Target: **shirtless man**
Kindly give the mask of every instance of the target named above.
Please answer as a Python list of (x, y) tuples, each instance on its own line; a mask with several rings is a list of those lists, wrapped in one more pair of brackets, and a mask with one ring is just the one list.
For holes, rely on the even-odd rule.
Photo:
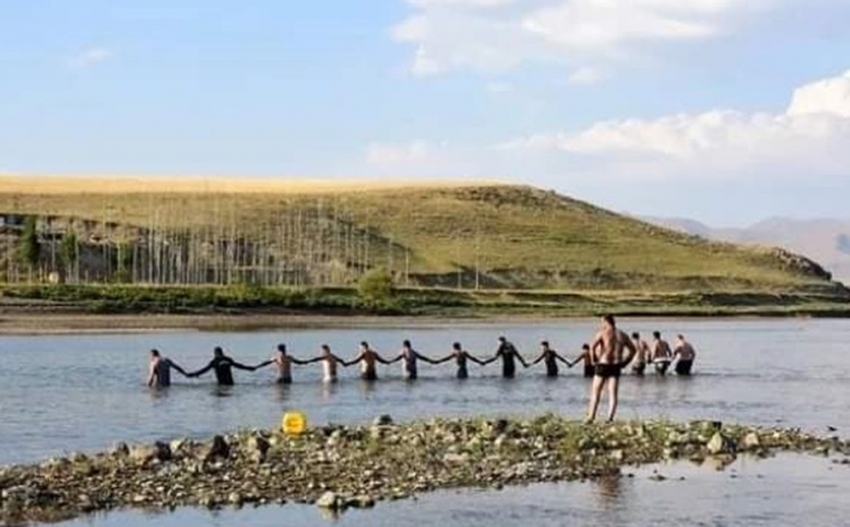
[(549, 345), (548, 341), (541, 341), (541, 354), (530, 365), (535, 365), (542, 361), (545, 361), (546, 371), (546, 376), (550, 378), (557, 377), (559, 373), (557, 361), (560, 361), (569, 367), (571, 367), (570, 363), (561, 356), (553, 349)]
[(185, 376), (188, 374), (179, 366), (167, 358), (161, 356), (159, 350), (153, 349), (150, 352), (150, 369), (149, 378), (147, 384), (150, 387), (162, 388), (170, 386), (171, 382), (170, 377), (170, 370), (173, 368)]
[(425, 362), (435, 365), (435, 361), (429, 358), (424, 356), (412, 348), (411, 342), (408, 340), (404, 340), (402, 348), (398, 357), (390, 362), (401, 361), (402, 363), (402, 371), (403, 377), (407, 380), (415, 380), (418, 376), (417, 361), (420, 359)]
[(277, 352), (275, 356), (268, 360), (263, 362), (256, 366), (256, 370), (272, 364), (277, 366), (278, 375), (276, 381), (277, 384), (292, 384), (291, 368), (292, 364), (303, 365), (313, 361), (300, 360), (290, 356), (287, 353), (287, 349), (285, 344), (279, 344), (277, 347)]
[(388, 365), (399, 360), (399, 357), (390, 361), (383, 358), (375, 351), (371, 349), (366, 341), (361, 342), (359, 351), (357, 357), (351, 361), (343, 363), (345, 367), (360, 363), (361, 367), (361, 379), (368, 381), (377, 381), (376, 362)]
[(454, 359), (456, 361), (457, 369), (457, 373), (456, 375), (458, 379), (467, 379), (469, 375), (468, 376), (467, 360), (474, 362), (480, 365), (484, 365), (485, 362), (475, 357), (461, 347), (463, 346), (459, 342), (455, 342), (452, 347), (452, 351), (448, 356), (434, 361), (433, 364), (440, 364)]
[(633, 332), (631, 336), (633, 342), (638, 351), (632, 364), (631, 369), (634, 374), (642, 377), (645, 373), (646, 365), (650, 358), (650, 351), (648, 343), (640, 338), (639, 332)]
[(589, 344), (585, 343), (582, 347), (582, 352), (575, 360), (568, 364), (570, 368), (582, 360), (583, 363), (583, 376), (586, 378), (593, 378), (595, 371), (594, 369), (593, 358)]
[(672, 355), (669, 344), (661, 338), (661, 334), (658, 330), (653, 333), (653, 342), (651, 350), (651, 360), (655, 365), (656, 372), (661, 375), (665, 375), (669, 367), (672, 357)]
[(223, 350), (219, 347), (214, 347), (214, 356), (207, 366), (197, 371), (188, 374), (187, 377), (199, 377), (211, 370), (215, 370), (214, 371), (218, 385), (225, 386), (230, 386), (234, 384), (232, 373), (232, 368), (235, 368), (247, 371), (256, 371), (256, 366), (247, 366), (237, 362), (224, 354)]
[[(591, 346), (591, 353), (594, 359), (595, 374), (594, 375), (587, 419), (586, 423), (592, 423), (595, 419), (602, 391), (606, 384), (608, 385), (609, 401), (608, 422), (612, 422), (616, 412), (618, 401), (619, 376), (622, 368), (632, 360), (637, 351), (632, 341), (626, 333), (616, 328), (614, 317), (607, 314), (603, 319), (601, 330), (597, 333)], [(623, 349), (628, 349), (629, 353), (624, 359), (623, 354)]]
[(513, 344), (507, 340), (504, 336), (500, 336), (498, 340), (500, 344), (494, 356), (483, 363), (488, 364), (501, 358), (502, 362), (502, 370), (503, 378), (514, 378), (516, 369), (515, 360), (518, 360), (526, 369), (528, 365)]
[(677, 337), (677, 344), (673, 353), (673, 358), (678, 360), (675, 365), (674, 369), (677, 375), (681, 375), (686, 376), (691, 375), (691, 372), (696, 353), (692, 345), (686, 341), (683, 335), (679, 334)]

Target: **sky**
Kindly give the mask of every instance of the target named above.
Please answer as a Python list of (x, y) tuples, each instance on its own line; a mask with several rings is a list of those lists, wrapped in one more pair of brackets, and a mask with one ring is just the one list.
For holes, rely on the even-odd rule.
[(247, 0), (51, 0), (0, 0), (0, 173), (268, 177), (482, 179), (529, 184), (550, 189), (622, 212), (644, 215), (689, 217), (717, 226), (741, 226), (770, 217), (850, 217), (846, 204), (850, 191), (850, 3), (845, 0)]

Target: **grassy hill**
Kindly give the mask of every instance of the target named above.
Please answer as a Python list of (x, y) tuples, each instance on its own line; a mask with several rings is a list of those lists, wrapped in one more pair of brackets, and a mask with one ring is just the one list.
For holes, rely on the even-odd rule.
[[(363, 271), (379, 266), (390, 269), (399, 285), (488, 290), (532, 290), (551, 293), (657, 295), (684, 294), (721, 295), (810, 295), (830, 301), (846, 299), (846, 291), (815, 263), (782, 250), (746, 248), (702, 239), (645, 223), (551, 192), (529, 187), (483, 183), (423, 183), (416, 185), (389, 182), (344, 184), (273, 181), (203, 180), (109, 180), (0, 178), (0, 213), (39, 215), (56, 231), (85, 230), (85, 237), (101, 240), (152, 240), (152, 231), (186, 239), (201, 248), (221, 239), (239, 240), (253, 248), (222, 263), (223, 255), (203, 256), (220, 264), (241, 269), (238, 281), (268, 281), (267, 285), (290, 284), (264, 270), (268, 263), (278, 269), (299, 263), (306, 269), (297, 286), (344, 286), (353, 284)], [(200, 249), (190, 252), (200, 259)]]

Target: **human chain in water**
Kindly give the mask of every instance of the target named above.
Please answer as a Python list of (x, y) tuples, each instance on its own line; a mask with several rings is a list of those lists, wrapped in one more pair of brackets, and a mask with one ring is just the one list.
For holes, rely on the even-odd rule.
[(648, 364), (654, 365), (656, 374), (664, 376), (673, 362), (676, 375), (690, 376), (696, 354), (694, 347), (680, 334), (673, 349), (656, 330), (651, 343), (645, 342), (636, 331), (630, 335), (616, 327), (616, 321), (612, 315), (605, 315), (601, 321), (601, 326), (591, 342), (583, 345), (582, 352), (573, 360), (566, 359), (546, 341), (541, 341), (539, 355), (529, 363), (520, 353), (516, 346), (504, 336), (498, 337), (498, 346), (493, 356), (482, 358), (474, 355), (455, 342), (450, 353), (444, 357), (432, 358), (417, 351), (409, 340), (404, 340), (398, 354), (390, 358), (383, 357), (365, 341), (361, 342), (356, 357), (347, 361), (334, 354), (328, 345), (322, 344), (320, 355), (307, 359), (299, 359), (289, 355), (285, 344), (279, 344), (274, 357), (255, 365), (243, 364), (226, 355), (221, 347), (214, 348), (213, 357), (207, 365), (190, 373), (155, 349), (151, 351), (148, 386), (159, 388), (170, 386), (170, 370), (174, 369), (188, 378), (198, 378), (212, 370), (219, 385), (228, 386), (234, 384), (233, 369), (253, 371), (273, 365), (277, 370), (276, 383), (292, 384), (292, 365), (304, 365), (321, 362), (323, 370), (322, 382), (333, 383), (338, 381), (338, 366), (346, 367), (360, 364), (360, 379), (371, 382), (378, 380), (377, 363), (388, 365), (401, 361), (403, 378), (414, 381), (418, 376), (419, 361), (434, 365), (454, 361), (456, 365), (456, 377), (463, 380), (469, 377), (468, 363), (472, 362), (482, 367), (500, 360), (503, 378), (515, 378), (517, 361), (527, 369), (543, 362), (547, 377), (553, 378), (559, 375), (558, 361), (570, 368), (581, 362), (584, 376), (593, 379), (587, 421), (594, 421), (603, 390), (607, 388), (609, 402), (608, 421), (613, 420), (618, 402), (619, 379), (622, 372), (628, 368), (635, 376), (644, 376)]

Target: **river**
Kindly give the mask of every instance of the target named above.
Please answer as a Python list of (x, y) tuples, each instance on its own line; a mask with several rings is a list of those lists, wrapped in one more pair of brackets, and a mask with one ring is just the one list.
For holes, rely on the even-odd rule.
[[(501, 380), (498, 364), (471, 367), (470, 380), (455, 380), (453, 364), (421, 365), (419, 381), (402, 381), (399, 364), (379, 367), (380, 382), (371, 385), (360, 382), (353, 368), (341, 369), (339, 384), (323, 387), (318, 364), (295, 368), (293, 386), (275, 386), (273, 371), (235, 372), (237, 386), (216, 388), (211, 377), (189, 380), (176, 375), (171, 389), (151, 392), (144, 385), (149, 348), (156, 347), (187, 369), (197, 369), (209, 360), (213, 346), (221, 345), (237, 360), (251, 365), (270, 357), (277, 342), (286, 342), (294, 357), (313, 357), (324, 342), (348, 359), (364, 338), (386, 357), (396, 356), (402, 340), (410, 339), (418, 351), (433, 357), (445, 356), (456, 339), (477, 356), (492, 356), (498, 335), (505, 334), (528, 359), (536, 356), (540, 339), (547, 339), (562, 353), (573, 358), (596, 327), (596, 321), (543, 322), (539, 323), (446, 325), (403, 329), (322, 329), (244, 333), (186, 332), (168, 333), (0, 337), (2, 423), (0, 427), (0, 464), (32, 462), (51, 456), (109, 448), (116, 441), (137, 442), (181, 437), (204, 438), (221, 431), (278, 426), (282, 412), (295, 408), (305, 413), (310, 423), (364, 423), (381, 414), (391, 414), (395, 420), (464, 415), (521, 416), (551, 411), (580, 419), (585, 409), (588, 385), (577, 366), (554, 380), (544, 378), (543, 364), (519, 372), (515, 380)], [(650, 373), (645, 378), (623, 377), (621, 392), (620, 419), (665, 418), (675, 420), (708, 419), (772, 426), (799, 427), (826, 435), (829, 425), (845, 436), (850, 424), (850, 321), (830, 320), (623, 320), (621, 327), (647, 335), (658, 328), (671, 340), (681, 331), (697, 346), (698, 355), (693, 378), (660, 377)], [(623, 525), (668, 525), (683, 501), (696, 524), (798, 525), (801, 519), (786, 496), (850, 492), (847, 468), (836, 474), (828, 460), (786, 458), (737, 467), (742, 476), (733, 480), (747, 492), (731, 488), (729, 475), (675, 465), (668, 470), (688, 473), (684, 482), (651, 483), (640, 473), (605, 491), (596, 484), (537, 486), (494, 493), (436, 493), (414, 502), (382, 504), (374, 511), (345, 514), (340, 525), (406, 525), (402, 519), (414, 514), (418, 525), (471, 525), (516, 517), (544, 525), (610, 523), (613, 513), (629, 519)], [(270, 524), (286, 519), (302, 524), (320, 520), (313, 507), (290, 506), (237, 512), (179, 511), (172, 515), (152, 517), (130, 513), (87, 519), (98, 525), (227, 525), (235, 523)], [(836, 506), (825, 504), (804, 520), (810, 525), (829, 525)], [(780, 521), (764, 511), (768, 502), (779, 513)], [(710, 511), (723, 506), (720, 517)]]

